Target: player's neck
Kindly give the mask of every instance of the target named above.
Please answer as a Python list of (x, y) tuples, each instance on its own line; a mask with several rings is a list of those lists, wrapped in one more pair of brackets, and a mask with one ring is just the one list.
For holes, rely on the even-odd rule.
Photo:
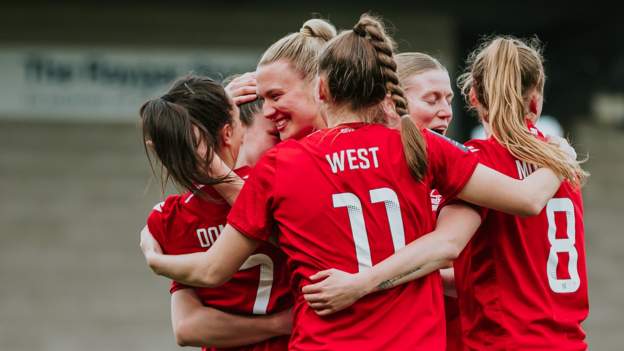
[(251, 155), (247, 152), (247, 148), (243, 146), (240, 150), (235, 164), (235, 168), (233, 169), (237, 169), (240, 168), (244, 166), (251, 166), (253, 163), (251, 159)]
[(359, 114), (353, 111), (345, 110), (340, 111), (332, 111), (327, 114), (327, 123), (329, 128), (331, 128), (341, 124), (347, 123), (362, 122), (362, 120)]
[(231, 153), (229, 152), (219, 151), (221, 152), (217, 152), (217, 154), (221, 159), (230, 169), (234, 169), (237, 165), (236, 166), (236, 161)]

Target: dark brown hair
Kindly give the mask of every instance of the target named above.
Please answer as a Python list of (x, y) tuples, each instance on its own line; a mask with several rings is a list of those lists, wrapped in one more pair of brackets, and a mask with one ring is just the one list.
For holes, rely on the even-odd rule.
[[(148, 143), (164, 169), (161, 173), (161, 182), (163, 190), (170, 178), (180, 186), (194, 193), (198, 193), (197, 185), (213, 185), (229, 180), (228, 177), (213, 178), (207, 171), (219, 144), (220, 132), (225, 125), (233, 123), (232, 114), (232, 103), (221, 85), (207, 77), (189, 75), (175, 81), (167, 93), (161, 97), (149, 100), (140, 107), (140, 114), (142, 125), (143, 139), (150, 165), (154, 169), (148, 148)], [(204, 158), (197, 154), (197, 148), (202, 140), (206, 145), (208, 150)], [(199, 132), (199, 136), (195, 135), (194, 126)]]
[[(385, 123), (386, 119), (383, 113), (378, 109), (373, 108), (380, 104), (389, 92), (395, 105), (395, 109), (399, 116), (406, 116), (408, 112), (408, 105), (402, 89), (399, 85), (399, 81), (397, 73), (397, 65), (393, 57), (395, 44), (391, 38), (386, 34), (383, 24), (379, 19), (364, 13), (352, 30), (343, 32), (329, 43), (321, 55), (319, 65), (319, 72), (326, 77), (331, 103), (339, 108), (343, 106), (355, 111), (364, 111), (368, 109), (368, 113), (361, 113), (363, 120), (370, 123)], [(402, 136), (406, 158), (412, 175), (418, 180), (423, 179), (427, 166), (425, 144), (419, 129), (412, 123), (410, 118), (402, 118), (402, 128), (404, 132)]]

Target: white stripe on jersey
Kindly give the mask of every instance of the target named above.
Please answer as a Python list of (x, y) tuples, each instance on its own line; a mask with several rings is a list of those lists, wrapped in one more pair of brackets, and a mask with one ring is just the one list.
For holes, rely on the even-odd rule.
[(161, 212), (162, 214), (162, 206), (164, 205), (164, 201), (162, 202), (160, 202), (153, 207), (153, 211), (154, 210), (158, 212)]

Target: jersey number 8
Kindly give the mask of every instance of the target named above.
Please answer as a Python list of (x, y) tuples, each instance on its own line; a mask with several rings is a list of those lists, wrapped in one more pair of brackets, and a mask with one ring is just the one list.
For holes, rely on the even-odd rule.
[[(576, 232), (574, 207), (572, 201), (568, 198), (554, 198), (548, 201), (546, 211), (548, 223), (548, 239), (551, 244), (546, 268), (549, 285), (552, 291), (558, 293), (572, 293), (578, 290), (580, 286), (580, 278), (578, 272), (578, 252), (575, 246)], [(568, 268), (570, 278), (566, 279), (557, 279), (557, 267), (559, 263), (558, 253), (566, 253), (569, 255)], [(556, 238), (557, 227), (555, 217), (555, 212), (564, 212), (566, 220), (566, 238)]]

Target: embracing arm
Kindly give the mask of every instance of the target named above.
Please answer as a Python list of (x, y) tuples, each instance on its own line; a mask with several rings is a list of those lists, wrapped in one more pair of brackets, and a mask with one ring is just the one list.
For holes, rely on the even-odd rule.
[(231, 226), (227, 224), (222, 233), (208, 251), (182, 255), (166, 255), (162, 253), (158, 244), (149, 231), (144, 229), (141, 233), (141, 247), (150, 268), (157, 274), (168, 277), (185, 285), (207, 287), (216, 287), (221, 285), (231, 278), (234, 273), (238, 271), (241, 266), (245, 261), (258, 247), (259, 241), (246, 237)]
[(465, 201), (481, 206), (501, 211), (509, 214), (527, 216), (539, 214), (548, 201), (557, 192), (562, 180), (551, 170), (547, 168), (540, 168), (522, 181), (507, 176), (493, 169), (478, 164), (469, 180), (457, 197)]
[(173, 293), (171, 297), (171, 309), (172, 325), (176, 341), (181, 346), (198, 346), (225, 348), (230, 347), (237, 347), (257, 343), (276, 336), (290, 334), (292, 320), (290, 310), (288, 310), (270, 315), (244, 316), (227, 313), (211, 307), (203, 305), (192, 289), (181, 289)]
[(458, 204), (444, 206), (438, 217), (436, 229), (432, 232), (416, 240), (392, 256), (381, 262), (366, 273), (370, 278), (369, 289), (373, 292), (393, 287), (424, 276), (436, 270), (449, 267), (452, 261), (458, 257), (481, 223), (481, 218), (477, 212), (469, 206)]
[(303, 287), (304, 296), (312, 308), (320, 315), (327, 315), (348, 307), (360, 298), (370, 293), (393, 287), (424, 276), (441, 268), (449, 267), (451, 261), (459, 255), (478, 227), (481, 223), (481, 218), (475, 210), (465, 205), (450, 205), (443, 208), (439, 214), (436, 230), (419, 238), (368, 270), (354, 274), (350, 274), (334, 269), (320, 272), (312, 276), (312, 280), (325, 279), (317, 283)]

